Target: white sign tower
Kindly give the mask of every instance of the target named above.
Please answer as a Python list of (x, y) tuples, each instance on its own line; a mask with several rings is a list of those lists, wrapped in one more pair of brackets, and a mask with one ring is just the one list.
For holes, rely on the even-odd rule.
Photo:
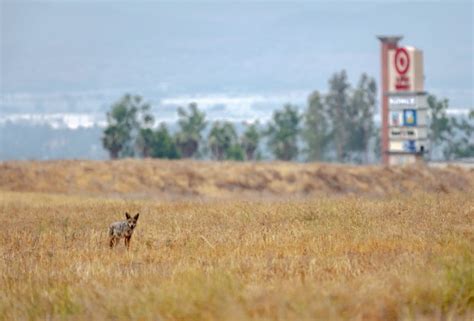
[(423, 55), (422, 51), (412, 47), (398, 47), (388, 51), (388, 91), (384, 94), (388, 96), (388, 109), (389, 113), (388, 126), (388, 163), (391, 165), (400, 165), (414, 163), (419, 159), (422, 159), (424, 153), (428, 152), (428, 107), (426, 93), (424, 90)]

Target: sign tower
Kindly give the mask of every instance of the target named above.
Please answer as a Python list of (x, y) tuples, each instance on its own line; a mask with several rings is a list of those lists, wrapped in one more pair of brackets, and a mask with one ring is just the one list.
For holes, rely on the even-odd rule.
[(428, 108), (426, 96), (424, 89), (423, 54), (421, 50), (409, 46), (401, 47), (397, 43), (403, 38), (400, 36), (378, 36), (381, 43), (381, 114), (382, 118), (381, 135), (382, 164), (391, 165), (400, 165), (413, 163), (422, 158), (428, 149), (428, 139), (427, 118)]

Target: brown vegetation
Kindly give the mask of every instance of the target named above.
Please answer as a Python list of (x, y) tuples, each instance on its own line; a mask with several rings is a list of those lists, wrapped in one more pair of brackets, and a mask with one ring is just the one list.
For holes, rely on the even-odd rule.
[(467, 191), (474, 188), (474, 170), (470, 170), (453, 167), (438, 169), (422, 166), (393, 168), (377, 166), (358, 166), (323, 164), (301, 164), (281, 162), (255, 163), (190, 161), (141, 160), (129, 160), (115, 161), (57, 161), (37, 162), (33, 161), (0, 163), (0, 190), (14, 191), (44, 192), (70, 194), (116, 196), (131, 198), (181, 198), (185, 197), (212, 198), (250, 197), (254, 199), (264, 197), (303, 197), (328, 194), (381, 196), (401, 193)]
[[(449, 320), (472, 320), (474, 316), (474, 208), (473, 171), (456, 168), (436, 169), (424, 167), (385, 168), (319, 164), (198, 162), (188, 161), (123, 160), (111, 162), (74, 161), (40, 162), (7, 162), (0, 165), (0, 320), (187, 320)], [(125, 211), (141, 212), (129, 252), (122, 243), (111, 251), (108, 246), (108, 227), (111, 222), (123, 219)]]
[[(154, 201), (118, 200), (12, 192), (1, 192), (0, 200), (0, 320), (317, 320), (472, 320), (474, 313), (474, 195), (463, 193), (439, 195), (420, 194), (381, 199), (364, 199), (347, 196), (314, 200), (275, 202), (227, 201), (158, 203)], [(125, 209), (142, 213), (128, 252), (122, 244), (111, 251), (107, 245), (107, 225), (121, 217)]]

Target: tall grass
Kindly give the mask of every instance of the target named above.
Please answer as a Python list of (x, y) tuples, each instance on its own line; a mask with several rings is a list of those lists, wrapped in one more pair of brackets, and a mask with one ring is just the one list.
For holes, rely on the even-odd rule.
[(449, 167), (442, 169), (423, 166), (388, 167), (376, 166), (358, 166), (314, 163), (304, 164), (281, 162), (213, 162), (182, 160), (178, 161), (125, 159), (117, 161), (33, 161), (0, 163), (0, 190), (58, 193), (62, 194), (133, 198), (180, 199), (184, 197), (191, 199), (216, 199), (241, 197), (248, 199), (295, 197), (302, 198), (329, 195), (362, 195), (378, 197), (400, 193), (426, 192), (441, 193), (474, 190), (474, 169), (465, 169), (457, 167)]
[[(421, 320), (472, 320), (474, 313), (474, 196), (472, 192), (444, 194), (420, 194), (374, 199), (345, 196), (286, 201), (186, 201), (166, 202), (119, 200), (27, 193), (1, 192), (0, 200), (0, 319), (5, 320)], [(107, 246), (107, 225), (113, 221), (121, 219), (125, 210), (141, 213), (130, 251), (126, 251), (123, 243), (112, 251)]]

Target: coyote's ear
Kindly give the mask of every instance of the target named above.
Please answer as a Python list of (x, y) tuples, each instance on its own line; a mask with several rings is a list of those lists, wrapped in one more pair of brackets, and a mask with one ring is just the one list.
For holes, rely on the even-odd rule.
[(134, 217), (135, 220), (138, 220), (140, 214), (138, 212)]
[(130, 219), (131, 217), (127, 211), (125, 214), (125, 215), (127, 219)]

